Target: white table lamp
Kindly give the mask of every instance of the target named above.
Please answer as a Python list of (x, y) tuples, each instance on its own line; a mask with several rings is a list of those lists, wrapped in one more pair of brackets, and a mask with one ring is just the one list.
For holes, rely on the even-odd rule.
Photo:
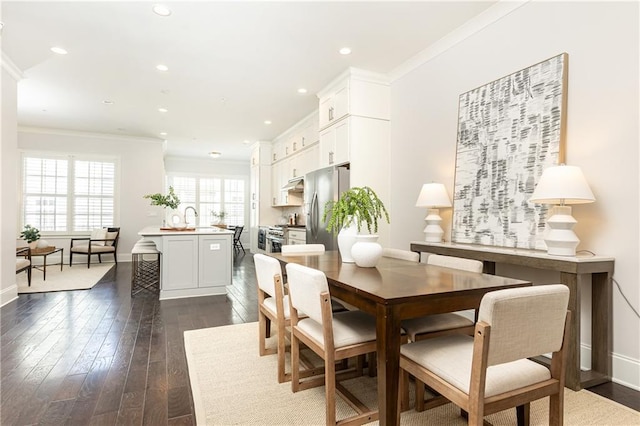
[(442, 219), (439, 214), (438, 208), (445, 207), (451, 207), (451, 202), (444, 185), (437, 183), (429, 183), (423, 185), (416, 203), (416, 207), (428, 207), (428, 212), (425, 220), (427, 225), (424, 229), (425, 237), (425, 242), (442, 242), (444, 232), (440, 225)]
[(575, 256), (576, 248), (580, 241), (572, 229), (577, 222), (572, 216), (571, 204), (581, 204), (594, 202), (595, 198), (584, 176), (579, 167), (574, 166), (560, 165), (545, 169), (529, 201), (535, 203), (556, 205), (551, 209), (547, 223), (549, 229), (544, 238), (547, 248), (547, 253), (551, 255), (566, 256)]

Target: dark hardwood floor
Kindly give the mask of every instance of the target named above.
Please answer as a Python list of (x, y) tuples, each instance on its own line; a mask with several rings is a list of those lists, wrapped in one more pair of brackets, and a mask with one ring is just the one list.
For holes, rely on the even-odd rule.
[[(91, 290), (24, 295), (0, 309), (1, 358), (0, 363), (1, 425), (59, 424), (80, 425), (190, 425), (195, 423), (193, 406), (183, 342), (183, 332), (187, 330), (257, 321), (257, 291), (252, 256), (247, 254), (238, 257), (228, 295), (173, 300), (160, 302), (156, 295), (144, 292), (130, 297), (131, 263), (121, 263), (113, 269)], [(640, 393), (615, 384), (605, 384), (591, 390), (640, 411)]]

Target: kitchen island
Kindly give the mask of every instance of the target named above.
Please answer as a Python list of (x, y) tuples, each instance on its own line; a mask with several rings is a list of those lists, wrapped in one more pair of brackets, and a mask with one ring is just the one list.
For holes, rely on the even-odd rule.
[(153, 241), (161, 254), (160, 300), (179, 298), (227, 294), (226, 286), (232, 285), (233, 243), (233, 232), (215, 227), (186, 230), (166, 230), (155, 227), (147, 227), (137, 233), (146, 240)]

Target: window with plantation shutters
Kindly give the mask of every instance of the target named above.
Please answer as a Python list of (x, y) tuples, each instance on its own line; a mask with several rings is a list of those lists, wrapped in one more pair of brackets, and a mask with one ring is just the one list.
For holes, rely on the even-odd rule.
[(75, 233), (115, 225), (116, 174), (117, 164), (116, 159), (100, 159), (78, 158), (72, 155), (62, 156), (51, 156), (29, 153), (24, 153), (22, 164), (22, 206), (21, 216), (22, 226), (28, 224), (37, 228), (43, 233), (49, 234)]
[[(180, 210), (184, 211), (187, 206), (193, 206), (199, 213), (197, 226), (208, 226), (218, 220), (214, 214), (224, 211), (226, 215), (224, 221), (228, 226), (239, 226), (245, 224), (245, 188), (246, 184), (245, 179), (239, 178), (199, 176), (191, 176), (169, 175), (167, 179), (167, 187), (172, 186), (180, 200)], [(193, 221), (192, 212), (187, 212), (189, 221)]]

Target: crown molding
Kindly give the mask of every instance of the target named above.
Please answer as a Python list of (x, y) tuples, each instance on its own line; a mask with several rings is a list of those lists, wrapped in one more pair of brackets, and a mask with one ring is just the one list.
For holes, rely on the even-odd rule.
[(0, 56), (1, 58), (2, 68), (8, 72), (11, 77), (18, 81), (19, 81), (25, 77), (22, 71), (11, 59), (11, 58), (2, 51)]
[(463, 24), (448, 34), (391, 71), (388, 75), (391, 82), (404, 77), (405, 75), (450, 49), (466, 39), (508, 15), (522, 6), (530, 2), (532, 0), (500, 0), (497, 3)]
[(21, 126), (20, 126), (17, 129), (19, 133), (48, 134), (66, 136), (88, 137), (93, 138), (116, 140), (134, 142), (153, 143), (157, 144), (166, 142), (164, 139), (156, 138), (132, 136), (110, 134), (79, 131), (66, 129)]

